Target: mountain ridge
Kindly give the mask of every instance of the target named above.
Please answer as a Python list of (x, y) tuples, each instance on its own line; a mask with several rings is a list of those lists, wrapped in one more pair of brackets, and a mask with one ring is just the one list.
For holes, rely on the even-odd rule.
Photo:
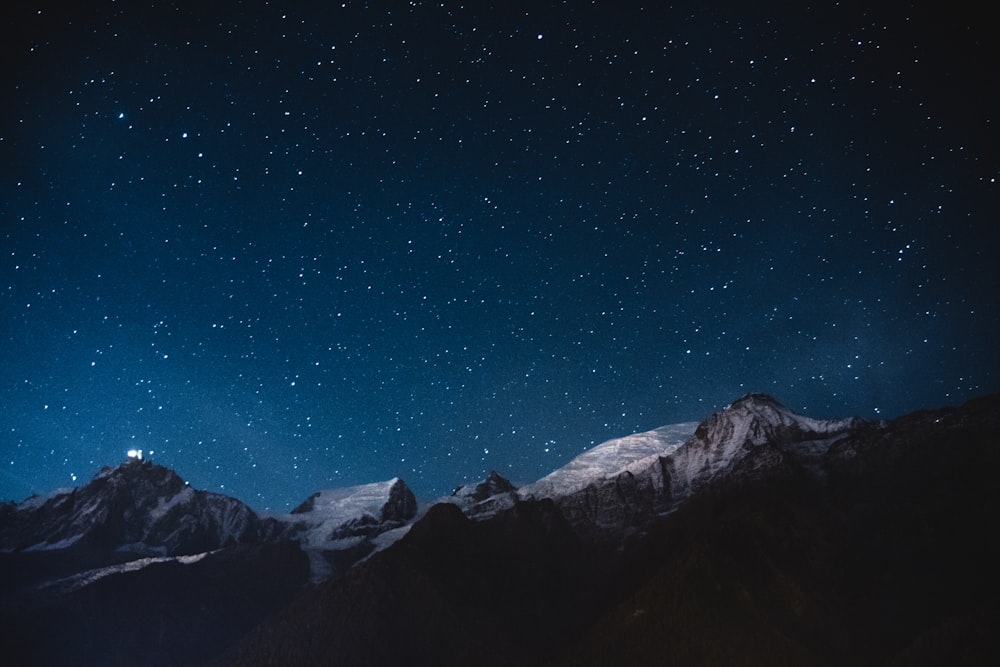
[[(713, 597), (697, 583), (719, 577), (760, 597), (760, 603), (727, 594), (718, 600), (762, 636), (780, 637), (795, 664), (816, 664), (817, 653), (843, 643), (844, 665), (858, 657), (890, 652), (915, 639), (911, 625), (940, 621), (933, 613), (900, 615), (908, 619), (875, 649), (866, 648), (847, 610), (864, 589), (838, 579), (837, 567), (852, 567), (890, 606), (907, 596), (872, 574), (880, 565), (839, 545), (886, 541), (885, 553), (905, 553), (920, 530), (895, 503), (924, 487), (945, 498), (954, 494), (965, 460), (974, 479), (996, 455), (983, 450), (1000, 429), (1000, 396), (878, 423), (856, 418), (820, 420), (798, 415), (770, 396), (749, 393), (701, 421), (668, 426), (603, 442), (534, 483), (517, 488), (494, 471), (483, 482), (463, 486), (431, 505), (419, 503), (401, 478), (314, 493), (287, 515), (258, 515), (236, 499), (190, 488), (174, 471), (143, 460), (101, 470), (88, 484), (0, 507), (0, 620), (24, 633), (24, 643), (7, 645), (17, 655), (48, 657), (42, 662), (73, 662), (35, 637), (33, 628), (77, 618), (80, 608), (92, 609), (76, 640), (114, 634), (102, 622), (169, 584), (170, 609), (203, 619), (199, 600), (206, 592), (184, 586), (212, 572), (212, 586), (231, 590), (204, 609), (243, 618), (216, 636), (200, 635), (181, 660), (169, 642), (189, 623), (160, 619), (172, 631), (154, 636), (153, 623), (144, 629), (153, 644), (129, 649), (132, 662), (151, 650), (165, 656), (163, 664), (191, 664), (191, 656), (219, 656), (220, 664), (255, 665), (263, 655), (282, 656), (282, 664), (323, 664), (334, 648), (345, 664), (371, 664), (379, 619), (390, 620), (399, 635), (377, 654), (386, 660), (425, 658), (441, 664), (457, 664), (457, 654), (484, 663), (581, 664), (573, 654), (603, 655), (638, 626), (657, 633), (646, 621), (663, 617), (696, 636), (714, 625), (699, 609), (658, 603), (666, 589)], [(751, 635), (737, 635), (720, 655), (755, 655), (764, 659)], [(874, 530), (862, 507), (874, 507), (907, 531)], [(297, 626), (364, 638), (369, 644), (302, 636)], [(524, 626), (509, 615), (530, 600), (543, 614)], [(786, 552), (798, 544), (821, 571), (819, 577)], [(368, 610), (357, 616), (330, 614), (330, 603)], [(406, 629), (399, 614), (419, 614), (423, 604), (428, 618)], [(580, 631), (594, 638), (574, 652), (567, 643)], [(990, 491), (961, 488), (973, 507)], [(744, 566), (720, 559), (725, 550), (746, 554)], [(247, 595), (256, 600), (244, 617), (236, 600)], [(401, 606), (394, 590), (408, 590), (416, 602)], [(132, 591), (120, 604), (105, 596), (121, 588)], [(764, 588), (738, 580), (746, 576), (768, 582)], [(695, 584), (663, 570), (665, 561)], [(785, 616), (802, 603), (803, 620)], [(561, 629), (546, 636), (544, 617)], [(946, 602), (951, 594), (924, 583)], [(257, 579), (274, 575), (272, 587), (261, 586)], [(954, 544), (968, 544), (965, 536), (951, 535)], [(886, 620), (868, 613), (874, 628)], [(802, 507), (789, 515), (791, 498)], [(933, 458), (947, 452), (946, 467)], [(681, 648), (685, 637), (668, 633)], [(915, 581), (925, 575), (907, 568)]]
[(145, 460), (131, 459), (115, 467), (104, 467), (85, 485), (41, 497), (33, 497), (14, 507), (0, 524), (0, 545), (11, 551), (67, 548), (82, 540), (148, 556), (177, 556), (206, 551), (233, 543), (260, 540), (268, 529), (253, 510), (237, 499), (211, 492), (192, 489), (172, 470)]
[[(995, 664), (1000, 652), (985, 628), (996, 627), (998, 583), (994, 565), (1000, 549), (982, 538), (982, 515), (1000, 500), (993, 476), (1000, 461), (1000, 395), (955, 408), (917, 413), (886, 422), (840, 421), (789, 423), (780, 415), (776, 440), (742, 418), (773, 409), (752, 397), (702, 435), (728, 434), (712, 445), (743, 454), (721, 475), (665, 515), (658, 514), (613, 542), (579, 529), (553, 498), (523, 501), (483, 522), (472, 521), (456, 509), (434, 508), (393, 548), (377, 554), (344, 577), (323, 583), (314, 594), (256, 631), (219, 664), (235, 667), (263, 666), (278, 655), (286, 665), (459, 664), (593, 665), (632, 664), (855, 665), (943, 664), (959, 656), (969, 664)], [(537, 592), (504, 603), (504, 595), (529, 579), (524, 567), (549, 574)], [(547, 635), (529, 631), (512, 619), (527, 608), (542, 628), (550, 618), (558, 622)], [(345, 615), (343, 609), (355, 609), (363, 595), (363, 615)], [(511, 536), (531, 525), (535, 536)], [(603, 481), (621, 484), (628, 472)], [(387, 630), (396, 642), (376, 641)], [(533, 546), (522, 552), (514, 545), (521, 540)], [(461, 545), (453, 552), (440, 550), (448, 544)]]

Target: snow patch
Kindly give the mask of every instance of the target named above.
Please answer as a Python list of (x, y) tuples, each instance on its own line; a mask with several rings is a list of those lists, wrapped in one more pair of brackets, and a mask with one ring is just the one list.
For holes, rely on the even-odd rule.
[(158, 521), (171, 511), (175, 506), (188, 503), (193, 499), (195, 492), (191, 487), (185, 485), (180, 492), (169, 498), (159, 498), (157, 506), (150, 511), (149, 515), (151, 520), (154, 522)]
[(44, 494), (39, 494), (33, 495), (23, 501), (16, 506), (16, 511), (34, 510), (40, 508), (50, 501), (60, 496), (68, 495), (74, 491), (74, 488), (60, 488)]
[(394, 478), (389, 481), (321, 491), (309, 499), (309, 510), (296, 513), (274, 516), (280, 521), (291, 526), (295, 526), (304, 531), (298, 539), (306, 547), (339, 550), (354, 545), (344, 545), (342, 539), (331, 539), (331, 535), (339, 528), (353, 521), (369, 519), (374, 523), (381, 522), (382, 509), (389, 500), (391, 489), (401, 480)]
[(386, 531), (378, 535), (374, 536), (371, 540), (375, 547), (373, 553), (384, 550), (404, 537), (409, 531), (413, 524), (411, 523), (400, 527)]
[(89, 570), (66, 577), (46, 582), (37, 586), (35, 590), (40, 591), (56, 588), (65, 594), (79, 589), (111, 575), (138, 571), (156, 563), (175, 562), (185, 565), (196, 563), (214, 552), (210, 551), (191, 555), (172, 557), (151, 557), (134, 560), (125, 563)]
[(65, 549), (73, 545), (83, 537), (82, 533), (54, 542), (45, 542), (30, 546), (22, 550), (27, 552), (36, 551), (45, 551)]
[(543, 478), (518, 490), (519, 497), (523, 499), (536, 498), (552, 498), (571, 494), (595, 482), (613, 477), (623, 472), (645, 468), (658, 457), (670, 455), (691, 438), (699, 424), (698, 422), (683, 422), (607, 441), (585, 452)]

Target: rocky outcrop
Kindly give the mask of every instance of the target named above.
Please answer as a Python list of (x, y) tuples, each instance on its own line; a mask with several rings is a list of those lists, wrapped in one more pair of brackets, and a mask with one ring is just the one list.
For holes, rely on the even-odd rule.
[(485, 480), (476, 484), (460, 485), (446, 501), (459, 506), (466, 515), (475, 519), (483, 519), (493, 516), (500, 511), (512, 507), (518, 500), (516, 487), (508, 480), (500, 475), (495, 471), (491, 471)]
[(491, 471), (483, 482), (473, 485), (466, 485), (458, 487), (452, 495), (458, 497), (464, 497), (469, 499), (474, 502), (480, 502), (498, 494), (505, 493), (510, 493), (516, 491), (516, 487), (510, 482), (495, 471)]
[(387, 499), (381, 510), (380, 520), (384, 522), (394, 522), (403, 523), (413, 518), (417, 512), (417, 502), (413, 493), (403, 480), (397, 478), (390, 487)]

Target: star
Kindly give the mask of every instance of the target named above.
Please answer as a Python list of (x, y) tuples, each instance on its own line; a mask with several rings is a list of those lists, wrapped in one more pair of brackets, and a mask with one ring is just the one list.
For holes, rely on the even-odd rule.
[(20, 500), (120, 461), (122, 451), (151, 452), (199, 488), (227, 491), (261, 509), (288, 510), (316, 490), (401, 477), (427, 500), (500, 469), (515, 482), (532, 482), (595, 443), (672, 423), (696, 421), (751, 390), (771, 393), (795, 410), (814, 417), (893, 416), (997, 391), (1000, 372), (996, 208), (996, 123), (980, 92), (997, 86), (996, 55), (982, 17), (823, 3), (762, 15), (745, 7), (644, 6), (595, 2), (526, 11), (412, 3), (396, 12), (349, 3), (289, 10), (211, 5), (85, 7), (70, 17), (9, 7), (5, 110), (0, 117), (0, 316), (1, 498)]

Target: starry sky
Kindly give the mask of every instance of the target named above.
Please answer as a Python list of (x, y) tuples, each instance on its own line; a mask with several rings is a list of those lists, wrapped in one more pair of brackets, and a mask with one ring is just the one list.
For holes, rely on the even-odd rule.
[(764, 391), (808, 416), (887, 418), (1000, 390), (998, 184), (997, 46), (987, 18), (956, 3), (769, 3), (495, 2), (38, 2), (27, 0), (3, 8), (0, 122), (0, 500), (76, 485), (139, 448), (198, 487), (235, 495), (259, 510), (286, 511), (316, 490), (401, 477), (425, 500), (497, 470), (516, 482), (533, 481), (604, 439), (701, 418), (750, 391)]

